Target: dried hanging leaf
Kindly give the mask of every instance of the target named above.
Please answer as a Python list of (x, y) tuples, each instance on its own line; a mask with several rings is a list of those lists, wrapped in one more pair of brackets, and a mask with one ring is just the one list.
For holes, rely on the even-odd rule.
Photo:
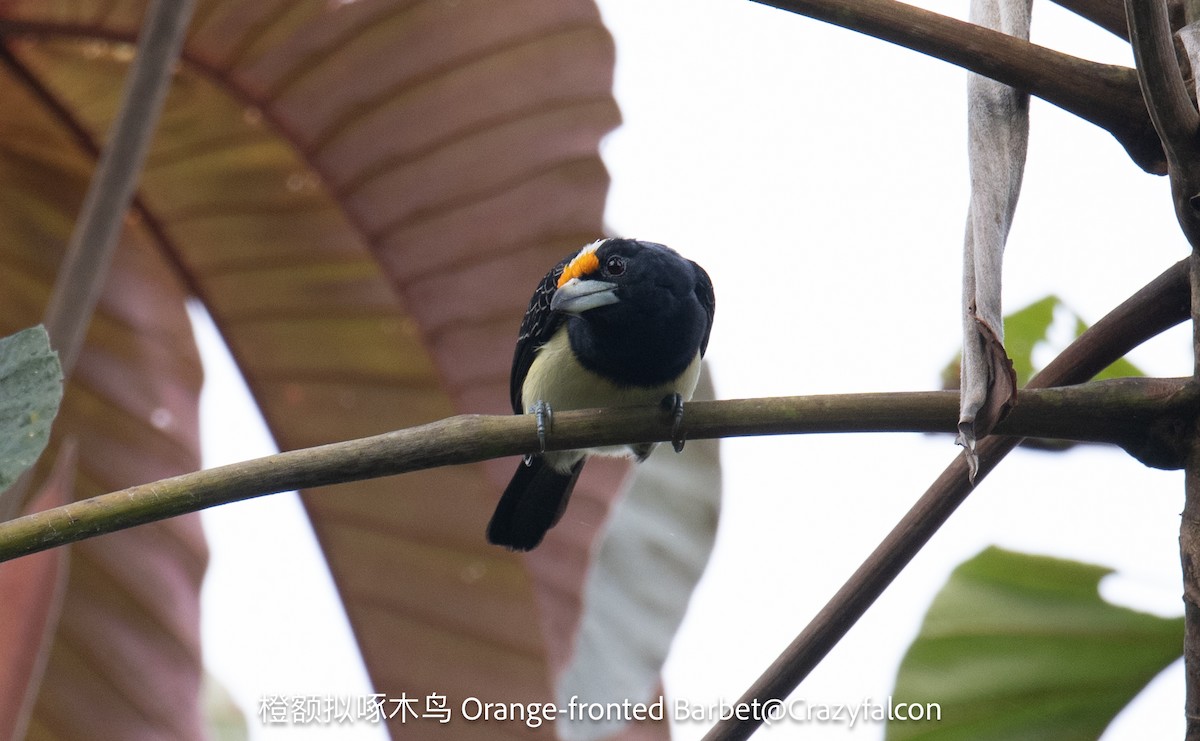
[[(972, 481), (976, 471), (975, 441), (987, 435), (1015, 402), (1016, 377), (1004, 351), (1001, 294), (1003, 254), (1020, 191), (1028, 140), (1028, 94), (977, 75), (968, 77), (969, 154), (972, 190), (964, 244), (963, 310), (963, 359), (958, 443), (966, 449)], [(1031, 0), (972, 0), (971, 21), (1028, 40)]]

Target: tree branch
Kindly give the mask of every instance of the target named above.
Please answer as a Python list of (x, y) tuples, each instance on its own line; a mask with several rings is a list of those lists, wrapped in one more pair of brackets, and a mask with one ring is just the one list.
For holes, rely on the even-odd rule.
[[(106, 533), (210, 507), (279, 492), (308, 488), (534, 452), (540, 448), (532, 415), (464, 415), (372, 437), (277, 454), (137, 486), (0, 523), (0, 561)], [(692, 439), (743, 436), (853, 432), (954, 432), (957, 421), (958, 392), (952, 391), (785, 397), (688, 403), (685, 416), (685, 434)], [(1022, 394), (1015, 410), (1001, 428), (1012, 434), (1120, 444), (1128, 438), (1140, 438), (1154, 421), (1194, 416), (1199, 392), (1186, 380), (1128, 379)], [(557, 412), (547, 448), (553, 450), (669, 440), (672, 436), (670, 417), (654, 408), (624, 408)]]
[[(739, 706), (749, 708), (787, 697), (839, 641), (971, 492), (965, 459), (961, 454), (941, 475), (817, 615), (737, 702)], [(1027, 388), (1040, 388), (1081, 382), (1090, 378), (1141, 342), (1188, 318), (1189, 305), (1188, 260), (1177, 263), (1090, 328), (1029, 382)], [(976, 450), (979, 459), (978, 482), (1020, 443), (1020, 438), (991, 436), (981, 441)], [(733, 714), (710, 729), (704, 741), (727, 741), (749, 738), (762, 718), (739, 719)]]
[(1166, 157), (1177, 218), (1193, 249), (1200, 247), (1200, 146), (1197, 140), (1200, 117), (1188, 94), (1175, 52), (1174, 39), (1170, 29), (1165, 0), (1126, 0), (1131, 42), (1137, 63), (1137, 74), (1150, 116), (1161, 140)]
[(1055, 3), (1075, 13), (1123, 39), (1128, 40), (1128, 28), (1124, 6), (1122, 0), (1054, 0)]
[(1137, 74), (1152, 122), (1160, 135), (1168, 160), (1183, 163), (1193, 160), (1197, 150), (1195, 136), (1200, 119), (1186, 89), (1177, 57), (1164, 0), (1127, 0), (1129, 30), (1137, 65)]
[(943, 60), (1030, 93), (1106, 129), (1120, 142), (1134, 161), (1147, 172), (1163, 175), (1166, 171), (1164, 155), (1137, 85), (1134, 69), (1085, 60), (1018, 39), (999, 32), (893, 0), (753, 0), (760, 3), (864, 33)]
[(146, 12), (146, 21), (135, 60), (128, 76), (109, 142), (104, 149), (89, 187), (46, 311), (45, 323), (53, 345), (59, 353), (65, 376), (69, 375), (84, 340), (94, 309), (102, 290), (123, 220), (139, 176), (170, 82), (173, 68), (182, 47), (194, 0), (152, 0)]
[[(1139, 79), (1151, 117), (1162, 140), (1167, 159), (1173, 201), (1178, 221), (1192, 248), (1191, 261), (1194, 374), (1200, 380), (1200, 145), (1196, 141), (1200, 117), (1188, 94), (1175, 52), (1174, 40), (1165, 0), (1126, 0), (1126, 9)], [(1184, 646), (1186, 739), (1200, 740), (1200, 437), (1192, 434), (1185, 438), (1192, 451), (1185, 473), (1185, 499), (1181, 517), (1179, 542), (1182, 571), (1185, 625)]]

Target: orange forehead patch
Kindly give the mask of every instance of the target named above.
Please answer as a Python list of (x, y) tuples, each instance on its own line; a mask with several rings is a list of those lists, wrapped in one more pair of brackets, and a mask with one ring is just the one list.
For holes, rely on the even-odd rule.
[(564, 284), (573, 279), (596, 272), (599, 268), (599, 261), (595, 254), (595, 248), (580, 252), (564, 269), (558, 280), (557, 287), (561, 288)]

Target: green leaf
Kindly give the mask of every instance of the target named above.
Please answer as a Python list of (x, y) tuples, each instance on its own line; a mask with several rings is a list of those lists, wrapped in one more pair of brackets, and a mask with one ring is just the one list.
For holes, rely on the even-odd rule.
[[(1074, 336), (1077, 337), (1087, 330), (1089, 325), (1057, 296), (1050, 294), (1004, 317), (1004, 345), (1015, 370), (1019, 386), (1024, 386), (1040, 368), (1034, 366), (1033, 355), (1037, 347), (1050, 341), (1049, 335), (1057, 311), (1066, 310), (1074, 322)], [(1125, 377), (1141, 377), (1146, 374), (1125, 358), (1121, 358), (1096, 376), (1096, 380)], [(942, 372), (943, 388), (958, 388), (961, 360), (961, 353), (944, 367)]]
[(50, 348), (48, 335), (43, 327), (39, 325), (0, 339), (0, 492), (6, 490), (15, 480), (35, 463), (49, 441), (51, 426), (62, 398), (62, 373), (57, 354)]
[(1005, 348), (1011, 359), (1020, 383), (1024, 384), (1034, 374), (1033, 353), (1036, 346), (1046, 340), (1049, 329), (1053, 322), (1055, 310), (1063, 304), (1057, 296), (1049, 295), (1005, 317), (1004, 322), (1004, 332)]
[(1053, 739), (1061, 741), (1097, 739), (1118, 712), (1134, 698), (1151, 679), (1182, 654), (1183, 618), (1167, 619), (1108, 604), (1098, 594), (1099, 581), (1112, 571), (1099, 566), (990, 548), (958, 567), (934, 600), (918, 636), (901, 662), (893, 702), (939, 703), (942, 720), (888, 723), (887, 740), (926, 740)]

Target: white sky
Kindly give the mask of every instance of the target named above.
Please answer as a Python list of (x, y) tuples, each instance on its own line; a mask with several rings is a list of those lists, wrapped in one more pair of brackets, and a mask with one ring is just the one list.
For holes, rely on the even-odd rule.
[[(957, 343), (961, 237), (967, 202), (965, 72), (947, 64), (818, 22), (741, 0), (599, 0), (618, 45), (617, 95), (626, 123), (603, 148), (613, 179), (607, 218), (612, 232), (667, 243), (706, 266), (717, 288), (718, 312), (709, 353), (719, 398), (934, 388)], [(847, 435), (758, 438), (724, 442), (725, 498), (717, 546), (666, 668), (667, 694), (697, 703), (735, 700), (791, 640), (957, 452), (949, 437)], [(1109, 599), (1169, 616), (1181, 612), (1177, 542), (1182, 474), (1149, 470), (1119, 452), (1092, 448), (1057, 456), (1019, 451), (1000, 466), (800, 689), (809, 703), (856, 703), (888, 696), (898, 663), (934, 594), (954, 566), (990, 544), (1103, 564), (1121, 572), (1103, 585)], [(1095, 320), (1188, 251), (1174, 220), (1165, 179), (1142, 174), (1108, 134), (1035, 99), (1024, 191), (1009, 244), (1005, 278), (1006, 311), (1055, 292), (1088, 321)], [(285, 495), (205, 511), (214, 555), (204, 601), (206, 660), (247, 711), (254, 739), (383, 738), (383, 733), (314, 728), (262, 729), (253, 715), (258, 697), (271, 694), (356, 694), (369, 692), (344, 625), (336, 600), (313, 583), (324, 570), (293, 496)], [(207, 466), (269, 453), (269, 442), (229, 436), (257, 423), (230, 395), (238, 381), (209, 354), (203, 412)], [(1182, 736), (1182, 671), (1176, 665), (1105, 734), (1106, 741)], [(1034, 10), (1034, 41), (1085, 57), (1130, 65), (1128, 46), (1047, 2)], [(1151, 375), (1187, 375), (1191, 368), (1188, 331), (1181, 327), (1137, 350), (1131, 358)], [(852, 731), (841, 725), (805, 726), (806, 739), (882, 739), (883, 726), (867, 724)], [(699, 739), (707, 726), (683, 723), (674, 730), (677, 740)], [(932, 10), (962, 16), (966, 2), (924, 2)], [(796, 734), (794, 727), (763, 734), (778, 739)], [(250, 651), (275, 660), (245, 665)]]

